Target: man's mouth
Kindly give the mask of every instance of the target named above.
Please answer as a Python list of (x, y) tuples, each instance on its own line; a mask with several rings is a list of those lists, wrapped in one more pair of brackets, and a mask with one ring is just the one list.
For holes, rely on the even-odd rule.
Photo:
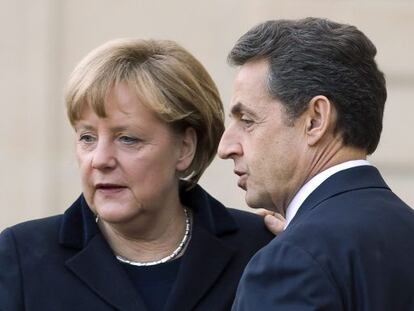
[(247, 175), (245, 174), (243, 175), (241, 175), (238, 181), (238, 186), (242, 189), (246, 191), (247, 189)]
[(234, 173), (239, 176), (238, 185), (241, 189), (246, 190), (247, 188), (247, 184), (246, 186), (247, 180), (247, 174), (245, 172), (238, 170), (237, 171), (235, 168)]

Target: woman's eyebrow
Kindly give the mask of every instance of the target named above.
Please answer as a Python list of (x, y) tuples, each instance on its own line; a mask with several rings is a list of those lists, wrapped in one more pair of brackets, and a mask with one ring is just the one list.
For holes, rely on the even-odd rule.
[(76, 131), (77, 130), (81, 129), (84, 130), (93, 130), (94, 128), (94, 127), (88, 124), (84, 123), (81, 121), (76, 123), (74, 127)]

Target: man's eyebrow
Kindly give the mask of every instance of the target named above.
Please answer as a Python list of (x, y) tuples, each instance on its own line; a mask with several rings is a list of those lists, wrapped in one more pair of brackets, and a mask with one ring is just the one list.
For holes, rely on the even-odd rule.
[(232, 106), (232, 107), (230, 111), (229, 117), (231, 118), (232, 116), (239, 115), (244, 112), (245, 112), (251, 115), (256, 116), (256, 114), (250, 109), (245, 105), (240, 102), (239, 102)]
[(232, 107), (230, 111), (229, 117), (230, 116), (231, 118), (231, 116), (240, 114), (241, 110), (242, 111), (243, 106), (244, 105), (239, 102), (232, 106)]

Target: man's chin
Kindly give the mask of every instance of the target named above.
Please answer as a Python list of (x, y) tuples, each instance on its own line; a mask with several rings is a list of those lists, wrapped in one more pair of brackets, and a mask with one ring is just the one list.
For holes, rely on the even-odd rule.
[(247, 191), (246, 192), (245, 197), (245, 201), (247, 205), (251, 208), (260, 208), (263, 206), (260, 206), (260, 202), (257, 197), (253, 196), (252, 194)]
[(274, 205), (273, 205), (271, 200), (266, 200), (266, 197), (255, 195), (250, 191), (246, 191), (245, 200), (246, 204), (251, 208), (256, 209), (261, 209), (274, 210)]

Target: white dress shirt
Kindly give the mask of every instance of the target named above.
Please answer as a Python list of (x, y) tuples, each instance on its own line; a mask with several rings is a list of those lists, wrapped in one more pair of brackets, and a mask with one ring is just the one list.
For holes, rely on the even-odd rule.
[(286, 217), (285, 230), (289, 224), (296, 214), (302, 204), (311, 193), (329, 177), (338, 172), (349, 168), (366, 165), (372, 165), (366, 160), (353, 160), (349, 161), (335, 165), (323, 171), (316, 175), (312, 178), (305, 184), (301, 187), (289, 204), (286, 211)]

